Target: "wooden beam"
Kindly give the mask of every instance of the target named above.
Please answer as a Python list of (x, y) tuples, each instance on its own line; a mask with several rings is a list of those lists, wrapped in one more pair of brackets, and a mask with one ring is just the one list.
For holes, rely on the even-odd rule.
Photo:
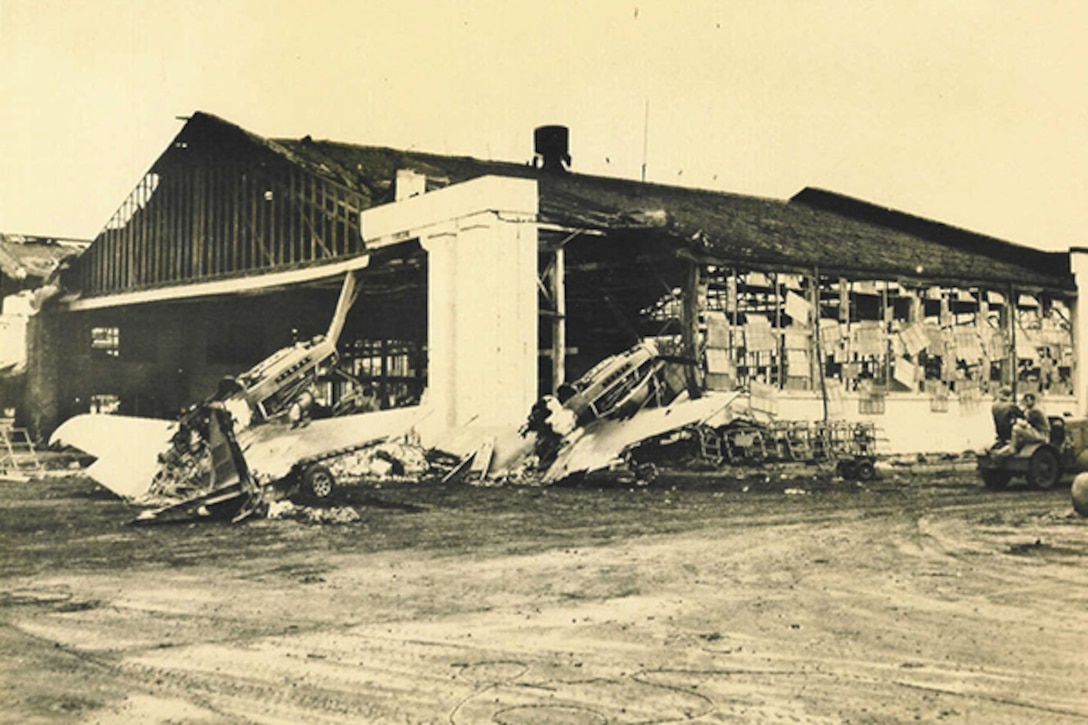
[(825, 364), (823, 352), (823, 345), (820, 333), (821, 310), (820, 303), (820, 291), (821, 281), (819, 267), (813, 267), (809, 291), (812, 308), (810, 314), (812, 324), (813, 384), (818, 383), (821, 396), (823, 422), (827, 423), (829, 419), (829, 412)]
[(551, 352), (552, 372), (552, 390), (554, 394), (565, 381), (566, 347), (566, 332), (565, 267), (565, 252), (562, 245), (555, 250), (550, 279), (550, 291), (556, 315), (552, 318), (552, 348)]
[(777, 380), (779, 389), (785, 389), (785, 346), (784, 333), (782, 325), (782, 305), (784, 297), (781, 293), (781, 286), (779, 280), (779, 272), (772, 272), (772, 287), (774, 298), (774, 325), (776, 345), (777, 367)]
[(82, 311), (156, 302), (237, 294), (248, 294), (340, 276), (347, 272), (365, 268), (369, 262), (369, 255), (364, 254), (333, 263), (308, 266), (304, 268), (188, 284), (177, 284), (162, 288), (80, 299), (69, 303), (67, 307), (68, 311)]
[(289, 168), (287, 182), (287, 198), (283, 209), (286, 228), (285, 253), (288, 263), (294, 263), (297, 259), (297, 236), (295, 228), (297, 224), (294, 200), (296, 192), (296, 180), (298, 173), (297, 168), (293, 165)]
[(282, 201), (283, 193), (279, 187), (278, 171), (274, 169), (269, 169), (267, 191), (271, 193), (271, 197), (265, 197), (263, 215), (266, 222), (266, 238), (274, 265), (278, 266), (286, 260), (286, 254), (281, 243), (281, 231), (277, 213)]
[(245, 180), (246, 174), (239, 165), (234, 165), (233, 170), (232, 193), (232, 231), (233, 239), (231, 264), (229, 272), (233, 273), (241, 271), (244, 267), (247, 239), (245, 229)]
[(1006, 356), (1009, 370), (1003, 377), (1006, 383), (1011, 386), (1014, 400), (1018, 397), (1018, 364), (1017, 341), (1018, 314), (1017, 307), (1017, 289), (1009, 284), (1005, 306), (1006, 312), (1005, 316), (1009, 332), (1006, 338), (1010, 344)]
[[(135, 192), (134, 214), (133, 221), (136, 226), (135, 232), (136, 240), (134, 247), (134, 270), (132, 286), (139, 287), (145, 283), (144, 271), (148, 256), (146, 246), (147, 239), (146, 228), (146, 218), (144, 212), (144, 194), (147, 175), (145, 174), (137, 185)], [(136, 217), (137, 213), (139, 215), (138, 224)]]
[(135, 228), (134, 221), (135, 212), (134, 192), (126, 199), (125, 206), (127, 219), (125, 224), (124, 249), (122, 260), (123, 275), (120, 284), (121, 288), (131, 288), (133, 284), (134, 250), (135, 244)]
[(254, 174), (250, 174), (249, 178), (248, 189), (249, 214), (247, 227), (250, 233), (250, 242), (249, 247), (250, 253), (248, 269), (255, 269), (261, 266), (259, 261), (260, 235), (258, 224), (258, 208), (261, 185), (258, 178), (254, 178)]
[(698, 359), (698, 295), (701, 278), (702, 266), (699, 262), (689, 262), (682, 301), (682, 343), (685, 357), (695, 362), (690, 365), (685, 366), (685, 378), (690, 398), (695, 399), (703, 396), (697, 369)]

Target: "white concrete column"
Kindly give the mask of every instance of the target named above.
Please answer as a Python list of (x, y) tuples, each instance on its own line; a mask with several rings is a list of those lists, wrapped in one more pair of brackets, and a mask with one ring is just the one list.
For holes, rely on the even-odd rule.
[(484, 177), (363, 212), (362, 217), (363, 236), (370, 249), (417, 237), (428, 254), (428, 388), (423, 398), (439, 425), (449, 428), (467, 426), (511, 428), (521, 424), (537, 397), (538, 336), (537, 257), (537, 185), (534, 180), (499, 177)]
[[(455, 229), (445, 233), (429, 235), (423, 244), (428, 253), (428, 264), (427, 385), (422, 402), (434, 411), (435, 421), (441, 427), (453, 427), (455, 423), (457, 392), (456, 362), (454, 353), (457, 337), (457, 307), (451, 303), (456, 294), (458, 273), (456, 248), (457, 236)], [(445, 300), (448, 304), (435, 304)]]
[(1074, 385), (1076, 401), (1076, 413), (1078, 417), (1085, 417), (1088, 413), (1088, 350), (1088, 247), (1072, 247), (1070, 251), (1070, 262), (1077, 289), (1077, 297), (1073, 312), (1074, 322), (1073, 334), (1075, 355), (1074, 366)]

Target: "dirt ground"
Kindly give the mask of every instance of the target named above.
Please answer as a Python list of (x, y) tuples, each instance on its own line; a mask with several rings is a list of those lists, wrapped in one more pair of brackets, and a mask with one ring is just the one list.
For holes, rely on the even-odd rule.
[(958, 470), (917, 467), (892, 470), (881, 480), (861, 485), (804, 470), (763, 469), (729, 477), (668, 474), (646, 487), (608, 481), (546, 488), (423, 484), (344, 486), (331, 505), (359, 512), (356, 522), (319, 524), (282, 520), (139, 527), (127, 525), (137, 512), (83, 476), (55, 476), (26, 483), (0, 482), (0, 720), (16, 723), (402, 723), (592, 725), (604, 723), (890, 723), (895, 722), (1088, 723), (1088, 521), (1073, 514), (1067, 490), (987, 492), (962, 465)]

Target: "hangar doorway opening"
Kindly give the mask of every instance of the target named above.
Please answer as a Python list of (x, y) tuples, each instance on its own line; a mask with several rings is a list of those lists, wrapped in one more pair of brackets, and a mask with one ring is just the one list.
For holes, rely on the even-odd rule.
[(358, 296), (348, 313), (338, 346), (339, 358), (338, 368), (358, 384), (347, 383), (342, 379), (327, 380), (324, 391), (330, 402), (349, 412), (395, 408), (419, 404), (427, 384), (427, 337), (428, 255), (416, 239), (375, 251), (367, 268), (356, 273), (358, 281)]

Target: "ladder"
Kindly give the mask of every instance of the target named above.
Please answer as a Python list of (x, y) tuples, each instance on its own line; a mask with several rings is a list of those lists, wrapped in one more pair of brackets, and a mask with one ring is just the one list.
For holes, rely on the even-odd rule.
[(17, 476), (21, 477), (30, 472), (37, 473), (44, 469), (39, 459), (32, 440), (27, 430), (15, 427), (13, 419), (0, 419), (0, 476)]

